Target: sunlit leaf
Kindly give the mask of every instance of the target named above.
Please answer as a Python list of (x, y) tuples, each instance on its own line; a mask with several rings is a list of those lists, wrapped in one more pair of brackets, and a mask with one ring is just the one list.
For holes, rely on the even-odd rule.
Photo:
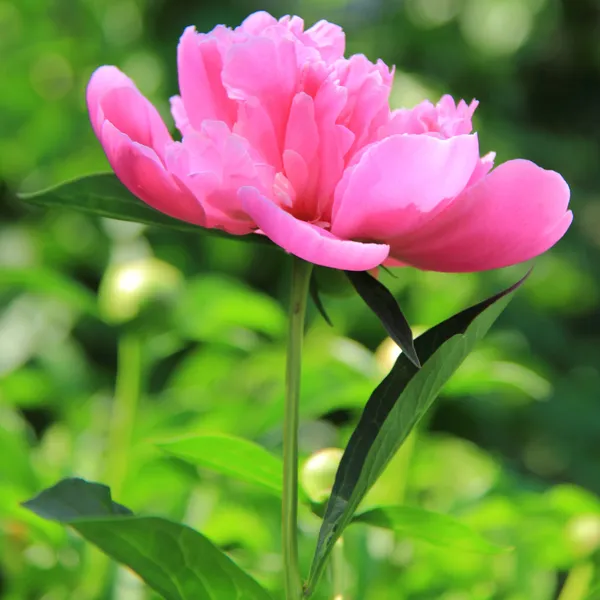
[(77, 479), (67, 479), (46, 490), (23, 505), (43, 518), (61, 522), (70, 526), (112, 558), (133, 570), (152, 588), (168, 600), (218, 600), (222, 598), (230, 598), (240, 600), (269, 600), (270, 596), (264, 589), (204, 536), (189, 527), (160, 518), (134, 516), (124, 507), (112, 501), (109, 490), (106, 486)]
[(160, 448), (166, 452), (196, 466), (208, 469), (234, 478), (238, 480), (257, 485), (269, 492), (278, 496), (282, 495), (282, 461), (259, 445), (244, 439), (226, 435), (199, 435), (159, 444)]
[(371, 509), (354, 516), (352, 521), (389, 529), (408, 538), (426, 541), (434, 545), (462, 551), (489, 554), (502, 552), (506, 549), (489, 542), (477, 532), (459, 521), (449, 516), (413, 507), (401, 506), (383, 506)]
[(475, 396), (492, 393), (510, 392), (508, 398), (513, 401), (520, 401), (527, 399), (543, 400), (552, 393), (552, 385), (548, 380), (527, 366), (497, 357), (497, 352), (479, 349), (470, 354), (461, 367), (452, 377), (445, 388), (445, 395), (450, 396)]
[(479, 339), (484, 335), (508, 303), (514, 291), (522, 284), (527, 276), (506, 290), (454, 316), (428, 331), (417, 339), (415, 344), (418, 354), (424, 362), (422, 369), (417, 369), (404, 354), (400, 355), (390, 373), (376, 389), (369, 400), (359, 422), (350, 439), (339, 467), (323, 521), (305, 593), (310, 597), (323, 571), (334, 544), (351, 520), (361, 501), (419, 420), (432, 404), (443, 385), (460, 365)]

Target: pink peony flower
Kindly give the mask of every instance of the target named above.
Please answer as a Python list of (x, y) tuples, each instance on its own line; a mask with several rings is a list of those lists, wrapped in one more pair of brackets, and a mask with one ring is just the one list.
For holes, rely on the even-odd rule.
[(192, 26), (186, 29), (177, 48), (180, 95), (171, 98), (172, 114), (183, 141), (174, 141), (155, 108), (142, 96), (130, 79), (112, 65), (98, 68), (88, 84), (87, 99), (92, 125), (117, 176), (132, 193), (160, 212), (203, 227), (217, 228), (235, 235), (260, 234), (302, 259), (324, 266), (349, 270), (367, 270), (380, 265), (411, 265), (421, 269), (452, 272), (487, 270), (523, 262), (545, 251), (562, 237), (573, 219), (568, 207), (569, 188), (560, 175), (524, 160), (509, 161), (492, 170), (493, 155), (480, 157), (477, 135), (472, 133), (471, 119), (476, 106), (444, 96), (436, 106), (426, 101), (411, 110), (390, 111), (388, 101), (394, 73), (381, 60), (374, 64), (361, 54), (344, 59), (345, 37), (340, 27), (322, 20), (306, 31), (300, 17), (284, 17), (278, 21), (264, 11), (251, 15), (235, 30), (218, 25), (210, 34), (198, 34)]

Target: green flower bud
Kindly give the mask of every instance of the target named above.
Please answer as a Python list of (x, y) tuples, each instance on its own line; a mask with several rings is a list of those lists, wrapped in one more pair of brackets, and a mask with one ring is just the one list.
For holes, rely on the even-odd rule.
[(376, 363), (381, 373), (386, 374), (391, 370), (401, 352), (399, 347), (391, 338), (387, 337), (378, 347), (375, 352), (375, 357)]
[(179, 289), (183, 281), (183, 277), (179, 270), (167, 263), (154, 258), (148, 258), (139, 260), (124, 262), (109, 267), (105, 273), (100, 286), (98, 298), (100, 314), (105, 321), (112, 324), (122, 324), (137, 318), (144, 311), (156, 302), (161, 303), (171, 298)]
[(315, 503), (320, 504), (326, 501), (329, 497), (331, 493), (337, 470), (343, 454), (343, 450), (335, 448), (327, 448), (318, 451), (309, 457), (302, 467), (300, 479), (303, 486), (309, 498)]
[(580, 557), (586, 556), (596, 551), (600, 546), (600, 516), (596, 514), (584, 514), (573, 518), (567, 525), (567, 535), (577, 555)]
[[(387, 337), (378, 347), (375, 352), (375, 359), (380, 372), (387, 375), (394, 365), (402, 351), (399, 347), (391, 338)], [(412, 327), (413, 334), (415, 338), (427, 330), (421, 326)]]

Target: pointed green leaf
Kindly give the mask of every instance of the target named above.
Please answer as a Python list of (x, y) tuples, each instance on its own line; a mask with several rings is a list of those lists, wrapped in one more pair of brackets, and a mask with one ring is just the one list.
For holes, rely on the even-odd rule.
[(392, 530), (408, 538), (425, 541), (437, 546), (444, 547), (455, 550), (485, 554), (493, 554), (503, 552), (505, 548), (491, 543), (478, 533), (461, 522), (450, 516), (413, 507), (401, 506), (384, 506), (371, 509), (354, 516), (352, 523), (362, 523)]
[(412, 332), (409, 324), (402, 312), (395, 298), (385, 286), (374, 277), (367, 272), (360, 272), (346, 271), (347, 275), (356, 290), (368, 306), (377, 316), (392, 339), (401, 349), (406, 356), (415, 366), (420, 367), (419, 358), (415, 349)]
[(172, 218), (153, 209), (135, 196), (125, 187), (113, 173), (100, 173), (77, 178), (37, 192), (19, 194), (19, 198), (28, 203), (51, 208), (66, 208), (90, 214), (95, 216), (135, 222), (196, 233), (202, 233), (257, 243), (271, 243), (266, 236), (254, 235), (232, 236), (217, 229), (207, 229)]
[(78, 479), (69, 479), (60, 482), (23, 505), (42, 517), (69, 525), (85, 538), (112, 558), (133, 570), (152, 588), (167, 600), (220, 600), (224, 598), (239, 600), (272, 600), (263, 588), (206, 538), (187, 526), (156, 517), (140, 517), (131, 515), (128, 510), (112, 501), (108, 487)]
[(226, 435), (199, 435), (159, 444), (160, 448), (166, 452), (196, 466), (206, 468), (242, 481), (260, 486), (266, 491), (279, 497), (282, 493), (282, 474), (283, 470), (282, 461), (259, 445), (244, 439)]
[(404, 354), (400, 355), (391, 371), (373, 393), (366, 406), (359, 422), (351, 437), (341, 461), (322, 524), (305, 594), (310, 597), (323, 571), (334, 544), (351, 520), (360, 503), (413, 428), (431, 405), (444, 385), (475, 345), (484, 335), (508, 303), (513, 293), (526, 279), (527, 275), (514, 286), (458, 314), (429, 330), (415, 341), (415, 346), (424, 364), (419, 371)]

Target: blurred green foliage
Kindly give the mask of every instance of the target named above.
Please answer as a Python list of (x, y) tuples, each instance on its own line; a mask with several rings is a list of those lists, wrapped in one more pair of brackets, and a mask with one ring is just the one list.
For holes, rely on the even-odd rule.
[[(366, 503), (405, 503), (456, 516), (494, 542), (514, 549), (494, 557), (436, 547), (364, 525), (353, 526), (345, 538), (350, 599), (545, 600), (557, 598), (566, 577), (590, 579), (589, 590), (600, 585), (595, 568), (600, 540), (600, 319), (597, 310), (600, 276), (600, 47), (597, 42), (600, 5), (594, 0), (333, 0), (189, 2), (182, 0), (0, 0), (0, 188), (2, 207), (0, 237), (0, 596), (7, 600), (136, 599), (149, 597), (129, 572), (109, 567), (110, 585), (101, 596), (100, 557), (71, 534), (22, 510), (18, 503), (67, 475), (105, 481), (105, 453), (111, 420), (119, 328), (100, 319), (95, 296), (106, 269), (121, 260), (155, 257), (172, 265), (186, 277), (168, 302), (148, 307), (156, 317), (146, 321), (143, 354), (144, 385), (131, 450), (126, 456), (128, 476), (119, 500), (140, 513), (168, 516), (196, 526), (280, 597), (279, 502), (258, 488), (194, 469), (158, 449), (161, 441), (191, 433), (220, 433), (248, 437), (278, 454), (281, 440), (287, 261), (278, 251), (232, 241), (94, 219), (71, 212), (29, 210), (14, 199), (16, 189), (31, 190), (108, 167), (87, 120), (83, 91), (93, 68), (114, 63), (127, 72), (167, 118), (169, 96), (176, 92), (175, 52), (178, 35), (191, 22), (201, 31), (223, 22), (233, 26), (256, 9), (298, 13), (310, 23), (325, 17), (346, 27), (349, 53), (361, 52), (397, 65), (393, 105), (408, 105), (446, 93), (481, 100), (476, 119), (483, 151), (496, 150), (500, 161), (522, 155), (563, 174), (572, 187), (575, 222), (565, 239), (551, 253), (537, 260), (534, 273), (490, 335), (453, 378), (419, 435), (400, 453)], [(338, 292), (323, 299), (336, 328), (327, 327), (313, 309), (306, 345), (302, 397), (301, 451), (304, 457), (324, 447), (343, 447), (371, 390), (389, 365), (389, 345), (374, 353), (384, 337), (381, 328), (357, 297)], [(422, 330), (518, 278), (523, 267), (476, 275), (443, 275), (404, 269), (383, 278), (399, 298), (410, 321)], [(302, 514), (301, 558), (306, 572), (320, 522), (307, 511)]]

